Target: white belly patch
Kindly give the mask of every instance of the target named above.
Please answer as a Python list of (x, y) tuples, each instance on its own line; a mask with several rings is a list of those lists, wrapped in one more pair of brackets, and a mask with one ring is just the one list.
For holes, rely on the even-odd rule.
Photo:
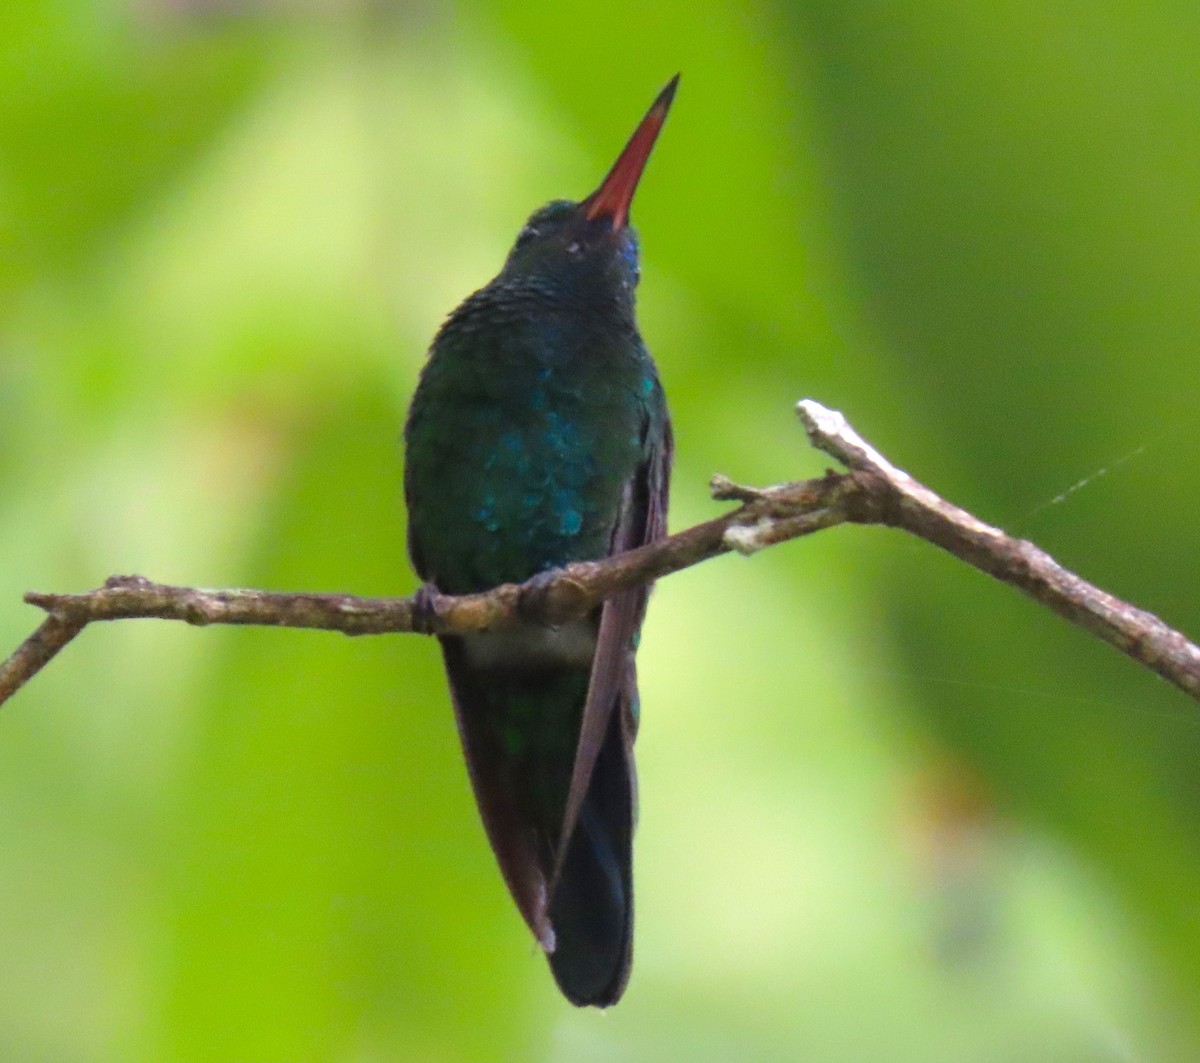
[(594, 623), (585, 619), (555, 627), (538, 626), (515, 632), (500, 632), (466, 635), (461, 638), (468, 660), (474, 667), (489, 668), (518, 668), (533, 665), (550, 665), (590, 667), (597, 643)]

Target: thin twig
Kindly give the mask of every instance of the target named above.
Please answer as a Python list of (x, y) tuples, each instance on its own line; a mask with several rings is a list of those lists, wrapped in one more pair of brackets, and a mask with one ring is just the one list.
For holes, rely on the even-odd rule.
[(52, 612), (42, 623), (0, 667), (0, 705), (13, 695), (72, 639), (81, 631), (88, 621), (84, 619), (70, 620)]
[(558, 624), (584, 615), (613, 593), (649, 582), (732, 550), (745, 554), (841, 523), (880, 524), (901, 528), (1020, 590), (1113, 645), (1200, 701), (1200, 649), (1154, 616), (1109, 595), (1065, 569), (1031, 543), (1012, 538), (949, 503), (895, 467), (858, 436), (841, 415), (807, 399), (796, 408), (813, 445), (843, 463), (850, 472), (760, 489), (741, 486), (717, 476), (710, 485), (715, 499), (742, 503), (738, 509), (652, 544), (607, 559), (571, 564), (522, 585), (507, 584), (476, 595), (448, 596), (430, 592), (409, 598), (365, 598), (336, 594), (293, 594), (248, 590), (206, 590), (157, 584), (136, 576), (114, 576), (100, 589), (74, 595), (30, 593), (24, 599), (50, 613), (40, 628), (0, 668), (0, 704), (12, 695), (89, 622), (132, 618), (172, 619), (192, 624), (246, 624), (326, 629), (352, 635), (411, 632), (443, 635), (509, 629), (528, 623)]

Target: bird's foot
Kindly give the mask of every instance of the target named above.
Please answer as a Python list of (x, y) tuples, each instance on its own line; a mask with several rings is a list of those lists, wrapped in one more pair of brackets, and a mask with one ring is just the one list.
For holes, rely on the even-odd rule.
[(518, 604), (518, 614), (526, 621), (553, 627), (578, 618), (587, 611), (586, 594), (585, 589), (561, 568), (552, 568), (536, 574), (523, 584)]
[(413, 595), (412, 622), (414, 632), (424, 634), (432, 634), (438, 615), (438, 603), (441, 595), (437, 588), (431, 583), (423, 583)]
[(548, 623), (549, 604), (556, 582), (562, 574), (561, 569), (553, 568), (535, 574), (523, 583), (517, 607), (518, 615), (524, 620), (536, 623)]

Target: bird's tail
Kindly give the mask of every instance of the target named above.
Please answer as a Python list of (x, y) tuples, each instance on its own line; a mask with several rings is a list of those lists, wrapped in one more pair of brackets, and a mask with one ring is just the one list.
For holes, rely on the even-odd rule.
[(560, 862), (554, 845), (561, 832), (583, 706), (589, 687), (589, 671), (577, 667), (477, 668), (468, 662), (460, 639), (441, 640), (470, 775), (488, 835), (514, 899), (548, 956), (552, 971), (565, 996), (577, 1005), (609, 1006), (619, 999), (629, 975), (632, 928), (631, 850), (635, 802), (631, 714), (625, 701), (634, 696), (632, 672), (618, 692), (564, 859)]
[(628, 978), (631, 963), (633, 898), (631, 865), (635, 783), (633, 762), (622, 732), (622, 714), (619, 708), (613, 714), (550, 902), (549, 912), (557, 943), (549, 958), (551, 969), (564, 995), (575, 1005), (609, 1006), (619, 1000)]

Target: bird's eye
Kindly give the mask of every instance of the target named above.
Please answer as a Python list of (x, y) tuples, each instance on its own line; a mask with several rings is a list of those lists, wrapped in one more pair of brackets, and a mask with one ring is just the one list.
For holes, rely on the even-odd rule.
[(581, 244), (577, 241), (573, 241), (567, 245), (566, 252), (570, 257), (575, 258), (579, 257), (581, 250)]

